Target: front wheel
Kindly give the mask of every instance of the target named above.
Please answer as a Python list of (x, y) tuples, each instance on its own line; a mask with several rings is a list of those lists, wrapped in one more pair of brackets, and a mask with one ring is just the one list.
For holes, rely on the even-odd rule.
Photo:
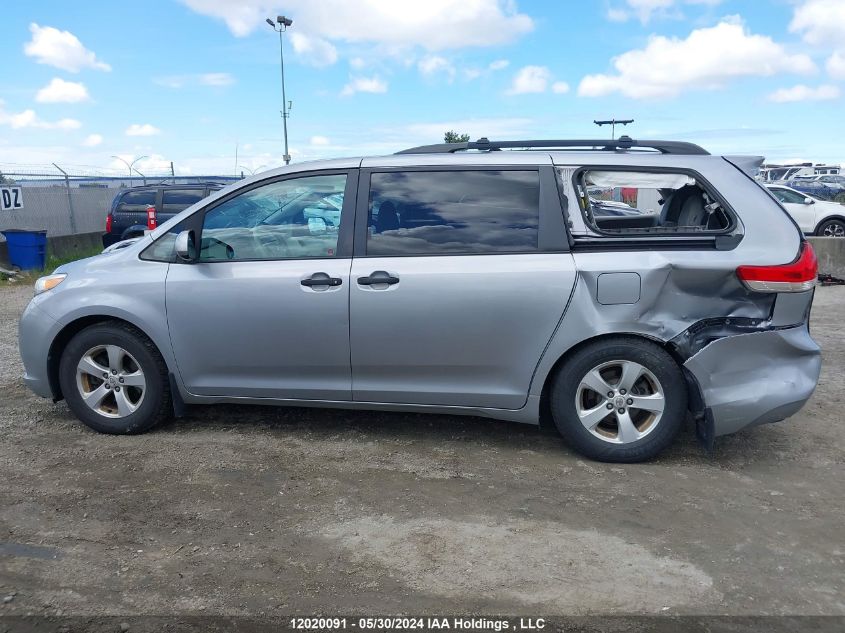
[(554, 381), (551, 394), (552, 416), (559, 431), (567, 443), (579, 452), (592, 459), (609, 462), (639, 462), (654, 458), (672, 442), (682, 426), (687, 411), (687, 386), (681, 371), (674, 359), (661, 347), (649, 341), (632, 337), (615, 337), (590, 344), (577, 351), (565, 362)]
[(830, 237), (845, 237), (845, 221), (840, 219), (835, 218), (830, 220), (825, 221), (820, 224), (816, 232), (817, 236)]
[(59, 378), (61, 389), (71, 411), (86, 425), (99, 432), (113, 434), (136, 434), (148, 430), (168, 417), (171, 405), (166, 365), (152, 341), (137, 329), (126, 324), (107, 323), (90, 326), (73, 337), (64, 350), (60, 361)]

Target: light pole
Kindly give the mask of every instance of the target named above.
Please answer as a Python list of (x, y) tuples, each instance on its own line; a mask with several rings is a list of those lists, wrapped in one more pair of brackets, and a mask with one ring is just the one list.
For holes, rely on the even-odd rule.
[(134, 181), (132, 174), (133, 169), (135, 164), (136, 163), (143, 159), (148, 158), (148, 156), (142, 156), (135, 159), (130, 163), (125, 160), (119, 156), (112, 155), (112, 157), (124, 163), (127, 167), (129, 171), (130, 181), (130, 186), (132, 186)]
[(612, 133), (611, 140), (615, 139), (615, 124), (626, 125), (634, 122), (634, 119), (618, 120), (614, 118), (609, 120), (594, 120), (594, 123), (600, 127), (608, 124), (612, 126)]
[(240, 168), (243, 170), (249, 171), (251, 175), (255, 175), (256, 172), (265, 167), (266, 167), (266, 165), (262, 165), (251, 169), (250, 168), (240, 164)]
[(282, 109), (281, 113), (283, 121), (284, 145), (284, 160), (286, 165), (289, 165), (291, 159), (288, 146), (287, 123), (287, 119), (289, 115), (290, 105), (286, 99), (284, 73), (283, 44), (283, 39), (282, 35), (292, 24), (292, 20), (284, 16), (277, 16), (276, 22), (269, 18), (265, 20), (273, 29), (279, 33), (282, 95)]

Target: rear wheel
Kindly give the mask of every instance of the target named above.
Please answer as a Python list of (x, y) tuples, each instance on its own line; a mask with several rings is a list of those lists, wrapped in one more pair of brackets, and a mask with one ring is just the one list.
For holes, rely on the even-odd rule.
[(610, 462), (639, 462), (655, 457), (672, 442), (683, 424), (687, 407), (686, 383), (676, 362), (665, 350), (650, 341), (629, 337), (619, 337), (595, 342), (579, 350), (568, 359), (555, 378), (551, 395), (552, 415), (558, 430), (570, 446), (591, 459)]
[(836, 218), (824, 221), (819, 226), (816, 232), (817, 236), (832, 237), (845, 237), (845, 220)]
[(62, 392), (72, 412), (86, 425), (99, 432), (115, 434), (131, 434), (144, 432), (168, 417), (171, 404), (166, 365), (151, 340), (135, 328), (125, 324), (96, 324), (83, 330), (73, 337), (64, 350), (60, 363), (59, 378)]

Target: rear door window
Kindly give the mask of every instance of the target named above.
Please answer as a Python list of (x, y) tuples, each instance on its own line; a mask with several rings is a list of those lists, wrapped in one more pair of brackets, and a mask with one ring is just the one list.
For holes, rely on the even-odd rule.
[(144, 212), (149, 205), (155, 205), (156, 194), (156, 190), (148, 190), (144, 191), (129, 191), (123, 195), (116, 209), (119, 212)]
[(204, 198), (204, 189), (195, 189), (177, 190), (166, 189), (163, 191), (162, 206), (162, 213), (169, 214), (176, 214)]
[(373, 256), (438, 255), (443, 254), (482, 254), (516, 252), (536, 252), (538, 248), (539, 202), (539, 172), (535, 170), (457, 170), (453, 171), (392, 171), (371, 174), (366, 255)]

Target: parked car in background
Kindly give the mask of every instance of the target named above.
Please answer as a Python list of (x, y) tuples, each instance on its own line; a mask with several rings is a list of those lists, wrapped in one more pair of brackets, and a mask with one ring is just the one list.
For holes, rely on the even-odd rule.
[(835, 175), (817, 175), (813, 176), (798, 177), (783, 183), (788, 186), (803, 193), (811, 194), (816, 198), (824, 200), (832, 200), (838, 202), (845, 202), (845, 176)]
[(223, 187), (221, 183), (199, 183), (172, 185), (162, 184), (133, 187), (119, 192), (115, 197), (106, 219), (106, 228), (103, 238), (103, 246), (108, 247), (123, 240), (142, 236), (147, 228), (147, 208), (151, 205), (155, 206), (158, 225), (163, 223), (190, 206)]
[[(789, 417), (801, 409), (816, 387), (822, 356), (807, 327), (818, 269), (814, 252), (787, 213), (750, 175), (760, 165), (756, 157), (712, 156), (695, 144), (666, 141), (635, 141), (625, 136), (614, 140), (480, 141), (417, 147), (387, 156), (314, 161), (267, 171), (211, 195), (125, 248), (68, 264), (36, 282), (36, 293), (20, 320), (19, 339), (27, 386), (41, 396), (65, 401), (79, 420), (101, 433), (143, 433), (190, 403), (243, 403), (465, 414), (537, 424), (550, 419), (573, 449), (600, 461), (636, 462), (652, 458), (670, 445), (690, 416), (708, 448), (716, 437)], [(595, 187), (616, 192), (648, 214), (602, 215), (588, 192)]]
[(767, 185), (768, 190), (780, 201), (796, 222), (804, 234), (835, 237), (845, 237), (845, 206), (836, 202), (826, 201), (785, 185)]

